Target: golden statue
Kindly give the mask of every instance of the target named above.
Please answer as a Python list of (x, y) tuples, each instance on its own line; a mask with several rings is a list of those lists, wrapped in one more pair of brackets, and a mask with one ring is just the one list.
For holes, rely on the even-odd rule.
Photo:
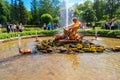
[(75, 16), (72, 20), (73, 20), (73, 24), (70, 25), (63, 28), (64, 30), (64, 34), (56, 34), (55, 36), (55, 40), (59, 40), (63, 39), (68, 40), (72, 40), (81, 41), (83, 37), (84, 36), (79, 36), (81, 35), (77, 34), (77, 30), (81, 27), (81, 24)]

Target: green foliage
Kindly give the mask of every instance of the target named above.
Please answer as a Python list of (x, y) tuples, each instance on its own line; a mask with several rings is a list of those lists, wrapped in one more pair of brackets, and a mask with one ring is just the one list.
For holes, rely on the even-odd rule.
[(89, 0), (87, 0), (82, 4), (76, 4), (75, 12), (75, 16), (79, 17), (79, 19), (80, 19), (84, 22), (90, 22), (98, 20), (97, 19), (96, 14), (94, 9), (93, 11), (93, 2)]
[(10, 9), (9, 11), (10, 7), (10, 4), (7, 4), (9, 3), (3, 0), (1, 0), (0, 3), (0, 23), (5, 24), (10, 18), (9, 14), (10, 16)]
[(40, 23), (39, 20), (39, 14), (38, 5), (38, 1), (36, 0), (32, 0), (31, 5), (31, 15), (32, 15), (30, 23), (36, 25), (38, 25)]
[[(43, 34), (47, 36), (51, 36), (55, 34), (59, 33), (59, 30), (42, 30), (38, 28), (27, 28), (29, 29), (25, 29), (25, 31), (21, 32), (17, 32), (5, 33), (1, 33), (0, 35), (0, 39), (3, 39), (17, 37), (19, 33), (20, 36), (34, 35), (36, 34), (36, 30), (37, 30), (37, 34), (39, 35)], [(110, 30), (98, 29), (97, 32), (99, 36), (111, 37), (115, 37), (120, 36), (120, 30)], [(78, 30), (78, 33), (80, 33), (84, 35), (93, 35), (94, 37), (95, 33), (95, 30)]]
[(120, 14), (119, 16), (120, 12), (120, 7), (119, 7), (116, 12), (116, 15), (117, 19), (120, 19)]
[[(120, 36), (120, 31), (118, 30), (106, 30), (100, 29), (102, 30), (98, 30), (97, 32), (99, 36), (111, 37), (115, 37)], [(84, 30), (79, 30), (78, 32), (83, 34), (84, 35), (95, 35), (95, 30), (86, 30), (88, 31)]]
[(120, 2), (119, 0), (106, 0), (106, 11), (109, 16), (109, 17), (111, 20), (114, 16), (115, 18), (116, 10), (118, 9)]
[[(20, 36), (35, 35), (36, 34), (36, 30), (33, 31), (30, 31), (18, 32), (5, 33), (1, 33), (0, 35), (0, 39), (3, 39), (17, 37), (19, 33)], [(59, 32), (59, 30), (41, 30), (37, 31), (38, 36), (39, 35), (44, 34), (47, 36), (53, 35)]]
[(18, 0), (19, 4), (18, 6), (19, 12), (18, 11), (19, 18), (18, 22), (19, 20), (19, 24), (20, 23), (26, 24), (27, 22), (27, 11), (25, 7), (24, 8), (24, 4), (22, 0)]
[(41, 17), (41, 23), (44, 24), (44, 23), (48, 24), (50, 21), (51, 23), (53, 19), (51, 15), (49, 14), (43, 14)]
[(53, 22), (56, 23), (58, 23), (60, 21), (59, 17), (55, 17), (54, 19), (53, 17)]
[(49, 14), (54, 18), (59, 17), (59, 2), (60, 4), (59, 0), (32, 0), (31, 5), (31, 12), (32, 16), (31, 23), (36, 25), (41, 24), (39, 25), (43, 25), (44, 21), (42, 19), (41, 21), (41, 16), (44, 14)]
[[(105, 15), (106, 13), (105, 11), (106, 10), (106, 3), (105, 0), (96, 0), (96, 1), (94, 1), (94, 5), (93, 8), (95, 10), (96, 16), (99, 22), (99, 20), (109, 19), (108, 18), (106, 18), (107, 17), (107, 15)], [(105, 17), (105, 18), (104, 17)], [(104, 19), (103, 18), (104, 18)]]
[(92, 10), (90, 9), (86, 9), (82, 14), (82, 19), (83, 19), (88, 22), (92, 22), (97, 20), (96, 15), (95, 17), (95, 12), (92, 8)]

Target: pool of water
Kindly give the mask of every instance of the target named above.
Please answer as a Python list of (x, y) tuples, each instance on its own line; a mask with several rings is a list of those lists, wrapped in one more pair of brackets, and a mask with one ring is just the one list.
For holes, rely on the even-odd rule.
[[(52, 54), (36, 54), (24, 55), (20, 55), (18, 51), (18, 41), (10, 41), (12, 42), (1, 43), (0, 46), (0, 80), (119, 80), (120, 78), (120, 52), (114, 53), (116, 52), (107, 52), (96, 54), (98, 53), (89, 53), (71, 54), (60, 54), (56, 53)], [(104, 38), (100, 37), (96, 40), (92, 40), (92, 37), (85, 37), (84, 39), (90, 40), (95, 43), (98, 44), (100, 44), (106, 47), (120, 46), (120, 39), (108, 38)], [(36, 43), (34, 38), (30, 38), (32, 39), (25, 39), (21, 41), (22, 46), (32, 49), (34, 48)], [(48, 39), (52, 37), (50, 37), (42, 37), (39, 39)]]

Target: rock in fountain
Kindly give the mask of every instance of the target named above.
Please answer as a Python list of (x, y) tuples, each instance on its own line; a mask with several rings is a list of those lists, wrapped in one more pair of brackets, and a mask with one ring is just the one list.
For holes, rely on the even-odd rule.
[(64, 34), (57, 34), (53, 37), (56, 38), (52, 40), (52, 39), (47, 40), (43, 40), (42, 42), (37, 44), (37, 48), (39, 52), (48, 53), (75, 53), (90, 52), (102, 52), (104, 51), (104, 47), (100, 45), (96, 45), (88, 41), (83, 41), (83, 36), (82, 36), (78, 34), (77, 35), (77, 30), (81, 27), (81, 23), (79, 22), (77, 18), (73, 18), (73, 22), (74, 22), (73, 24), (66, 27), (64, 27)]
[(74, 42), (70, 41), (72, 42), (66, 42), (68, 41), (63, 42), (50, 39), (48, 40), (44, 40), (40, 43), (37, 44), (37, 49), (39, 52), (48, 53), (76, 53), (91, 52), (103, 52), (104, 51), (104, 47), (100, 45), (96, 45), (90, 42), (86, 42), (88, 41), (84, 42), (80, 41)]
[(116, 46), (112, 48), (112, 52), (113, 51), (119, 52), (120, 50), (120, 46)]

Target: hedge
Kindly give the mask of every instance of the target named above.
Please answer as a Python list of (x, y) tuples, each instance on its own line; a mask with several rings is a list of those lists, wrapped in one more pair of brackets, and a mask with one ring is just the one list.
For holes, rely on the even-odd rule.
[[(36, 31), (25, 31), (21, 32), (17, 32), (5, 33), (1, 33), (0, 35), (0, 39), (4, 39), (9, 38), (17, 37), (18, 35), (23, 36), (32, 35), (36, 35)], [(55, 34), (59, 32), (59, 30), (39, 30), (41, 31), (37, 31), (37, 33), (38, 35), (43, 34), (47, 35), (45, 36), (50, 36)]]
[[(120, 36), (120, 30), (98, 30), (97, 33), (99, 36), (110, 37), (116, 37)], [(95, 30), (78, 30), (78, 32), (84, 35), (95, 35)]]
[[(36, 30), (32, 30), (30, 31), (17, 32), (5, 33), (1, 33), (0, 35), (0, 39), (4, 39), (8, 38), (17, 37), (19, 33), (20, 36), (35, 35), (36, 35)], [(98, 30), (97, 32), (99, 36), (112, 37), (116, 37), (120, 36), (120, 30)], [(51, 36), (60, 32), (58, 29), (56, 30), (38, 30), (37, 33), (38, 35), (43, 34), (45, 34), (47, 36)], [(78, 30), (78, 33), (80, 33), (84, 35), (95, 35), (95, 30)]]

